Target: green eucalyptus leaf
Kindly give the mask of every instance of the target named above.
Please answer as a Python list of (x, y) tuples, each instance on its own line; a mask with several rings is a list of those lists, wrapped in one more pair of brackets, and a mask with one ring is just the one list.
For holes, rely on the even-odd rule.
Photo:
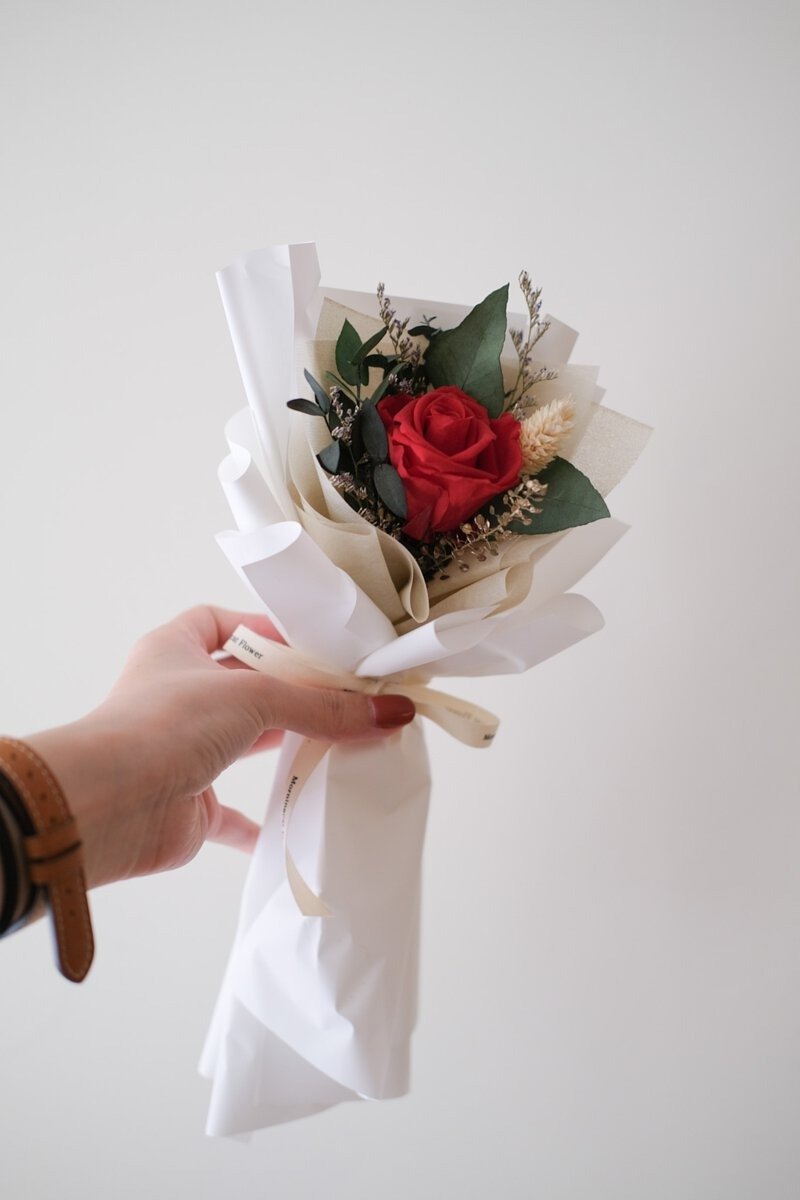
[(378, 495), (388, 509), (396, 516), (404, 520), (407, 515), (407, 504), (404, 486), (396, 469), (389, 463), (380, 463), (374, 468), (373, 481)]
[(291, 410), (301, 412), (309, 415), (321, 417), (325, 415), (319, 405), (314, 402), (304, 398), (297, 398), (287, 401), (287, 405)]
[(363, 408), (355, 413), (351, 426), (350, 435), (350, 447), (353, 458), (357, 462), (361, 460), (365, 452), (364, 442), (362, 430)]
[(379, 353), (369, 355), (364, 359), (364, 363), (371, 368), (379, 368), (386, 372), (392, 369), (398, 360), (395, 356), (390, 357), (383, 354)]
[(354, 364), (359, 365), (363, 362), (370, 353), (386, 335), (386, 329), (382, 328), (366, 341), (362, 343), (353, 359)]
[(503, 411), (505, 399), (500, 359), (505, 339), (507, 319), (508, 285), (504, 285), (488, 296), (470, 312), (456, 328), (439, 333), (431, 342), (425, 357), (426, 373), (434, 388), (448, 385), (458, 387), (484, 406), (492, 418), (499, 417)]
[(375, 388), (370, 399), (372, 404), (377, 404), (383, 397), (387, 391), (396, 381), (395, 377), (393, 373), (389, 373), (384, 378)]
[(358, 403), (357, 398), (350, 388), (345, 382), (332, 372), (326, 370), (326, 377), (331, 383), (335, 387), (350, 401), (352, 401), (351, 408)]
[(363, 438), (364, 446), (371, 459), (382, 463), (388, 456), (388, 440), (386, 430), (382, 419), (374, 404), (371, 400), (362, 407), (360, 427)]
[(342, 445), (337, 441), (333, 441), (317, 454), (317, 459), (326, 471), (332, 474), (338, 473), (340, 469)]
[(420, 324), (410, 329), (408, 332), (410, 336), (423, 336), (430, 341), (435, 334), (443, 332), (430, 324)]
[(312, 390), (323, 413), (327, 413), (330, 408), (330, 397), (322, 386), (310, 373), (306, 368), (304, 374), (305, 378)]
[(356, 475), (356, 468), (350, 446), (345, 443), (340, 443), (339, 472)]
[(557, 458), (536, 477), (548, 487), (545, 496), (535, 502), (537, 508), (541, 506), (541, 513), (533, 514), (530, 525), (526, 525), (519, 521), (513, 522), (510, 527), (513, 532), (524, 534), (546, 534), (560, 531), (591, 523), (609, 516), (609, 510), (603, 498), (586, 476), (565, 459)]
[(344, 323), (335, 347), (335, 357), (337, 370), (344, 381), (351, 385), (358, 385), (360, 378), (360, 371), (359, 366), (355, 365), (355, 358), (361, 346), (361, 340), (357, 332), (349, 320), (345, 319)]

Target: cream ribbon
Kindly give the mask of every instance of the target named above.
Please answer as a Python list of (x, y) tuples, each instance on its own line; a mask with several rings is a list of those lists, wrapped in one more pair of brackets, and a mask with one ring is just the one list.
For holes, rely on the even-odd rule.
[[(381, 678), (363, 677), (320, 665), (289, 646), (264, 638), (240, 624), (223, 647), (224, 653), (259, 671), (286, 682), (316, 687), (335, 688), (372, 695), (398, 691), (413, 701), (418, 714), (426, 717), (463, 743), (474, 748), (484, 748), (490, 746), (500, 723), (495, 716), (479, 706), (436, 690), (413, 678), (396, 675)], [(301, 912), (307, 916), (332, 916), (331, 911), (306, 883), (296, 865), (289, 849), (289, 825), (293, 810), (309, 778), (334, 743), (305, 737), (298, 749), (291, 767), (282, 805), (282, 826), (285, 868), (290, 888)]]

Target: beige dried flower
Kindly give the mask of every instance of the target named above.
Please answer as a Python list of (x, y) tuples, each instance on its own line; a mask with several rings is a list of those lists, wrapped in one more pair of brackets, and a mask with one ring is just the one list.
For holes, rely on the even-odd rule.
[(521, 422), (520, 445), (523, 457), (522, 473), (533, 475), (537, 474), (547, 466), (557, 455), (561, 446), (574, 425), (575, 411), (571, 395), (553, 400), (534, 411)]

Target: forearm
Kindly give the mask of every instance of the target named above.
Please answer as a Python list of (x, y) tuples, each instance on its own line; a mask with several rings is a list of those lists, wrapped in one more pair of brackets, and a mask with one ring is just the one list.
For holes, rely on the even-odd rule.
[(110, 719), (101, 708), (88, 716), (71, 724), (27, 736), (24, 740), (48, 765), (58, 781), (75, 820), (83, 847), (84, 867), (87, 887), (92, 888), (127, 876), (130, 872), (126, 865), (130, 858), (131, 838), (142, 837), (141, 822), (126, 821), (126, 814), (136, 814), (144, 805), (149, 776), (146, 753), (137, 753), (131, 738)]

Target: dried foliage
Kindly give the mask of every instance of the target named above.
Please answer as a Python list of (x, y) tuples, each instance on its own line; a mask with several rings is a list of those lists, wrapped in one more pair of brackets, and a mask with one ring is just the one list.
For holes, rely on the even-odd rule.
[(574, 425), (575, 412), (571, 397), (566, 397), (553, 400), (535, 409), (521, 421), (520, 441), (523, 457), (523, 471), (530, 475), (536, 475), (553, 461)]

